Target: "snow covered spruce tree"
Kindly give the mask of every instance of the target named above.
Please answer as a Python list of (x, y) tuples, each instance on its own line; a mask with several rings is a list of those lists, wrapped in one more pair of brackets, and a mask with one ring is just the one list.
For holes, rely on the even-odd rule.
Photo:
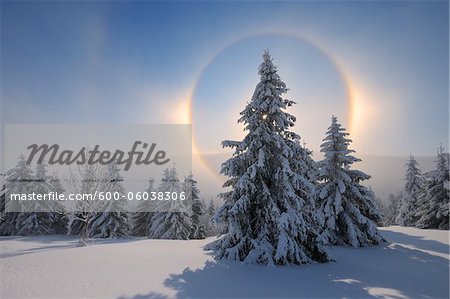
[(383, 225), (385, 226), (396, 225), (396, 219), (399, 212), (402, 195), (402, 192), (400, 192), (396, 194), (392, 194), (392, 193), (388, 196), (387, 201), (384, 205), (384, 210), (383, 215), (384, 213)]
[(419, 217), (416, 226), (420, 228), (424, 228), (449, 229), (449, 195), (447, 187), (449, 183), (449, 153), (444, 151), (443, 147), (441, 146), (438, 151), (436, 161), (436, 169), (427, 174), (423, 189), (419, 199), (418, 210), (415, 216)]
[[(152, 218), (149, 232), (150, 238), (157, 239), (175, 239), (184, 240), (188, 239), (191, 233), (191, 229), (192, 223), (190, 217), (190, 212), (184, 203), (184, 201), (171, 199), (169, 200), (164, 200), (157, 203), (159, 203), (155, 210), (155, 213)], [(175, 167), (165, 170), (160, 184), (158, 188), (158, 192), (162, 192), (164, 194), (178, 194), (180, 197), (182, 190), (181, 185)]]
[(421, 190), (422, 180), (420, 171), (418, 167), (418, 163), (412, 155), (410, 155), (409, 159), (405, 166), (406, 166), (405, 184), (403, 189), (399, 212), (396, 218), (396, 224), (403, 226), (414, 226), (417, 220), (416, 214), (417, 212), (418, 198)]
[(319, 173), (318, 177), (319, 183), (317, 187), (319, 215), (322, 226), (321, 236), (329, 243), (333, 245), (348, 245), (357, 247), (380, 243), (382, 238), (377, 229), (376, 222), (380, 222), (380, 214), (372, 192), (359, 183), (370, 178), (367, 174), (357, 170), (349, 169), (352, 164), (361, 160), (352, 156), (353, 150), (348, 149), (351, 140), (345, 137), (349, 135), (333, 115), (331, 125), (328, 130), (320, 151), (324, 153), (324, 160), (319, 162)]
[(202, 217), (205, 211), (204, 203), (200, 200), (199, 195), (199, 190), (197, 186), (197, 181), (193, 177), (192, 173), (187, 177), (186, 177), (183, 183), (182, 189), (185, 193), (186, 197), (186, 200), (190, 201), (192, 207), (191, 218), (192, 223), (190, 236), (188, 237), (191, 239), (204, 239), (206, 236), (206, 229), (202, 222)]
[[(101, 178), (101, 188), (97, 191), (103, 191), (103, 194), (112, 194), (111, 200), (106, 200), (101, 212), (97, 213), (91, 223), (90, 237), (97, 238), (123, 238), (129, 236), (130, 224), (128, 220), (128, 215), (126, 211), (126, 203), (122, 197), (125, 192), (123, 185), (123, 178), (120, 173), (120, 170), (116, 162), (111, 162), (106, 167)], [(115, 194), (119, 194), (118, 200), (114, 199)]]
[[(318, 164), (317, 162), (313, 160), (312, 156), (313, 152), (306, 147), (306, 142), (302, 145), (300, 145), (300, 141), (296, 139), (296, 143), (297, 143), (294, 147), (297, 152), (299, 156), (298, 160), (302, 162), (301, 167), (299, 171), (303, 174), (308, 181), (314, 184), (316, 183), (315, 181), (317, 176), (318, 168)], [(311, 189), (311, 186), (307, 187)]]
[[(25, 156), (20, 155), (17, 163), (15, 167), (5, 173), (5, 198), (8, 199), (11, 194), (27, 194), (32, 192), (33, 171), (26, 163)], [(9, 212), (5, 213), (3, 219), (0, 223), (0, 235), (9, 236), (17, 234), (22, 224), (17, 222), (17, 219), (21, 213), (19, 204), (16, 202), (12, 202), (6, 199), (5, 208), (7, 210), (13, 210), (16, 212)]]
[(231, 187), (231, 190), (220, 195), (225, 202), (216, 213), (216, 219), (226, 225), (226, 233), (217, 241), (207, 247), (214, 250), (216, 258), (271, 265), (301, 264), (315, 262), (328, 262), (329, 257), (321, 242), (309, 213), (305, 211), (308, 202), (306, 195), (310, 190), (302, 188), (310, 183), (298, 169), (306, 162), (302, 161), (297, 148), (299, 136), (290, 130), (296, 118), (284, 111), (295, 102), (282, 98), (288, 89), (280, 77), (268, 51), (265, 51), (259, 70), (260, 80), (250, 101), (242, 112), (239, 122), (244, 124), (247, 134), (242, 141), (224, 141), (222, 146), (236, 149), (233, 156), (222, 164), (221, 173), (230, 177), (223, 187)]
[[(147, 201), (142, 200), (137, 207), (137, 211), (133, 217), (133, 222), (132, 235), (140, 237), (149, 237), (149, 228), (151, 220), (153, 214), (151, 211), (151, 204)], [(150, 197), (153, 191), (154, 193), (154, 179), (151, 178), (149, 181), (149, 186), (146, 190)]]
[(203, 200), (203, 204), (206, 208), (205, 213), (202, 218), (203, 225), (205, 226), (206, 230), (206, 235), (207, 237), (214, 236), (218, 236), (222, 231), (220, 223), (214, 220), (217, 209), (213, 199), (208, 200), (208, 204), (206, 204), (205, 200)]
[[(374, 200), (379, 210), (379, 216), (380, 214), (379, 220), (380, 221), (376, 222), (377, 226), (385, 226), (386, 218), (386, 213), (388, 209), (387, 204), (380, 198), (376, 196), (374, 196)], [(369, 189), (373, 194), (373, 192), (370, 186), (369, 185)]]
[[(20, 213), (17, 219), (17, 223), (20, 224), (17, 228), (17, 234), (22, 236), (33, 235), (48, 235), (56, 233), (55, 226), (58, 227), (58, 234), (60, 228), (66, 224), (65, 219), (60, 217), (56, 210), (61, 211), (63, 210), (60, 203), (57, 201), (51, 201), (53, 202), (42, 200), (44, 201), (34, 201), (27, 203), (27, 211), (29, 212)], [(47, 165), (43, 163), (36, 165), (35, 175), (32, 177), (33, 181), (30, 185), (31, 187), (31, 191), (35, 193), (44, 195), (56, 191), (53, 184), (54, 178), (47, 174)]]

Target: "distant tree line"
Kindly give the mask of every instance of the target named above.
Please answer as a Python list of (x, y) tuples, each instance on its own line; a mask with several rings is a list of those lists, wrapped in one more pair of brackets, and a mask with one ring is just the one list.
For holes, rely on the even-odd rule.
[(438, 150), (435, 160), (436, 168), (426, 173), (422, 173), (416, 160), (411, 154), (405, 166), (406, 170), (404, 179), (405, 183), (401, 191), (396, 194), (390, 194), (386, 202), (379, 201), (384, 215), (383, 225), (396, 225), (426, 229), (449, 229), (449, 199), (450, 195), (449, 170), (449, 153), (441, 146)]
[(27, 165), (24, 156), (20, 156), (16, 166), (5, 174), (4, 181), (0, 194), (0, 235), (7, 236), (18, 236), (68, 234), (80, 236), (80, 241), (84, 246), (93, 238), (126, 238), (134, 236), (161, 239), (201, 239), (218, 234), (218, 225), (211, 222), (215, 212), (216, 207), (213, 200), (201, 199), (197, 183), (191, 173), (180, 182), (175, 166), (165, 170), (159, 187), (154, 189), (154, 179), (150, 180), (147, 192), (157, 191), (184, 192), (187, 204), (179, 207), (166, 207), (160, 212), (154, 210), (151, 202), (142, 200), (139, 204), (137, 212), (128, 212), (124, 200), (110, 200), (102, 207), (100, 212), (96, 210), (96, 201), (78, 201), (76, 211), (68, 211), (59, 201), (39, 201), (40, 205), (47, 205), (44, 212), (6, 212), (6, 206), (11, 203), (7, 199), (11, 193), (28, 194), (47, 194), (52, 191), (62, 193), (66, 191), (81, 194), (92, 194), (96, 191), (118, 192), (125, 195), (121, 171), (115, 162), (103, 167), (92, 165), (86, 165), (79, 168), (77, 174), (72, 173), (68, 179), (60, 179), (54, 174), (49, 176), (46, 164), (40, 164), (34, 169)]

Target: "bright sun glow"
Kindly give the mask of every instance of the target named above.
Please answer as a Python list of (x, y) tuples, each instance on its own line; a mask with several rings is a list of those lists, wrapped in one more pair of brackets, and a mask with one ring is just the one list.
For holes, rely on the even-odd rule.
[(351, 99), (350, 114), (350, 121), (348, 127), (351, 138), (357, 148), (362, 142), (362, 134), (363, 130), (369, 129), (373, 119), (377, 114), (377, 107), (367, 96), (363, 96), (368, 93), (359, 88), (351, 87), (350, 94)]
[(350, 120), (349, 129), (350, 133), (354, 136), (356, 135), (359, 127), (360, 127), (361, 121), (363, 118), (364, 110), (362, 100), (363, 100), (361, 96), (358, 91), (354, 88), (353, 89), (352, 87), (350, 96), (351, 98)]
[(191, 112), (191, 101), (188, 99), (184, 99), (179, 101), (175, 104), (173, 118), (173, 123), (180, 124), (188, 124), (192, 123)]

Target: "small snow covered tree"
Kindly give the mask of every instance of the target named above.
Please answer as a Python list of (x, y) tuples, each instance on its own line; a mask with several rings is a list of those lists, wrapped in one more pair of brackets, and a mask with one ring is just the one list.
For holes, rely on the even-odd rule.
[[(102, 202), (98, 200), (93, 200), (93, 196), (91, 199), (85, 198), (82, 200), (77, 201), (76, 211), (73, 214), (73, 218), (70, 224), (70, 234), (77, 235), (79, 236), (79, 245), (84, 246), (89, 245), (91, 242), (90, 238), (92, 234), (91, 231), (92, 223), (96, 218), (97, 214), (102, 208)], [(77, 175), (71, 171), (70, 178), (66, 180), (66, 184), (69, 189), (70, 193), (88, 195), (94, 195), (97, 190), (102, 190), (102, 183), (101, 179), (103, 176), (103, 169), (95, 164), (86, 164), (78, 169), (79, 174)]]
[(19, 203), (8, 200), (10, 198), (10, 194), (28, 194), (32, 192), (33, 175), (33, 171), (26, 163), (25, 156), (20, 155), (17, 163), (15, 167), (5, 173), (5, 199), (6, 197), (5, 209), (8, 211), (14, 210), (16, 212), (10, 212), (4, 213), (2, 222), (0, 224), (0, 235), (9, 236), (16, 235), (21, 227), (21, 223), (18, 222), (17, 219), (21, 213)]
[(218, 240), (207, 247), (213, 250), (217, 259), (227, 259), (252, 263), (271, 265), (301, 264), (315, 262), (326, 262), (330, 259), (317, 233), (314, 222), (307, 208), (308, 201), (312, 196), (309, 189), (304, 187), (311, 184), (302, 172), (305, 162), (301, 160), (302, 154), (297, 146), (300, 137), (289, 129), (295, 124), (295, 118), (284, 110), (295, 103), (282, 97), (287, 91), (286, 85), (281, 79), (268, 51), (265, 51), (259, 70), (260, 80), (250, 101), (242, 112), (239, 122), (244, 124), (247, 134), (242, 141), (224, 141), (221, 145), (235, 149), (234, 156), (222, 164), (221, 173), (229, 177), (223, 187), (231, 187), (231, 190), (220, 195), (225, 202), (216, 213), (216, 219), (226, 226), (226, 233)]
[(187, 177), (186, 177), (183, 183), (182, 189), (186, 195), (186, 200), (190, 201), (192, 207), (191, 216), (192, 225), (191, 228), (191, 232), (189, 238), (192, 239), (204, 239), (206, 236), (206, 231), (205, 227), (201, 221), (203, 215), (205, 211), (204, 203), (199, 199), (199, 190), (197, 186), (197, 181), (193, 177), (192, 173)]
[[(376, 196), (374, 196), (374, 200), (379, 210), (379, 218), (377, 222), (375, 223), (379, 226), (385, 226), (385, 219), (387, 208), (387, 202), (386, 204), (383, 200)], [(373, 192), (370, 186), (369, 189), (372, 193), (374, 193)]]
[[(296, 141), (297, 144), (295, 146), (299, 155), (299, 159), (302, 163), (302, 166), (300, 170), (307, 180), (311, 182), (315, 185), (318, 171), (318, 164), (317, 162), (313, 160), (312, 156), (313, 152), (307, 148), (306, 147), (306, 142), (302, 145), (300, 145), (300, 141)], [(307, 187), (311, 189), (311, 186)]]
[(449, 229), (449, 194), (446, 185), (448, 186), (449, 178), (449, 153), (444, 151), (443, 147), (441, 146), (438, 151), (436, 161), (436, 169), (432, 171), (425, 176), (425, 182), (419, 199), (418, 210), (416, 214), (419, 219), (417, 222), (416, 226), (420, 228), (424, 228)]
[(206, 208), (205, 213), (202, 218), (203, 225), (205, 226), (206, 230), (206, 235), (207, 237), (219, 235), (222, 231), (220, 223), (214, 221), (214, 219), (217, 209), (213, 199), (208, 200), (208, 204), (206, 204), (205, 200), (203, 200), (203, 204)]
[(349, 135), (333, 115), (331, 125), (328, 130), (320, 151), (324, 153), (324, 160), (319, 162), (319, 183), (317, 187), (319, 215), (323, 227), (321, 235), (329, 243), (333, 245), (348, 245), (357, 247), (380, 243), (382, 238), (377, 229), (376, 223), (380, 220), (379, 210), (374, 198), (374, 194), (366, 187), (359, 183), (370, 178), (367, 174), (357, 170), (350, 169), (351, 164), (361, 161), (350, 154), (355, 151), (348, 149), (351, 140), (345, 137)]
[(389, 194), (389, 196), (383, 200), (375, 196), (375, 200), (379, 208), (382, 217), (381, 222), (377, 225), (388, 227), (386, 226), (396, 225), (396, 218), (399, 212), (400, 203), (402, 194), (401, 192), (395, 194), (393, 193)]
[(397, 194), (392, 194), (392, 193), (388, 196), (387, 201), (384, 206), (384, 219), (383, 223), (385, 227), (386, 226), (396, 225), (396, 219), (399, 212), (402, 195), (402, 192), (401, 192)]
[(414, 226), (417, 220), (416, 215), (417, 211), (418, 199), (421, 189), (422, 179), (420, 171), (418, 167), (418, 163), (412, 155), (410, 155), (409, 159), (405, 166), (406, 166), (405, 184), (403, 189), (399, 212), (396, 218), (396, 224), (403, 226)]
[[(133, 222), (132, 235), (140, 237), (149, 237), (149, 229), (153, 212), (152, 214), (150, 203), (147, 201), (142, 200), (137, 207), (137, 211), (133, 217)], [(149, 181), (149, 186), (146, 191), (150, 197), (154, 191), (154, 179), (151, 178)]]
[[(174, 200), (171, 199), (160, 202), (162, 203), (157, 207), (150, 226), (149, 232), (150, 238), (157, 239), (173, 239), (186, 240), (190, 237), (192, 223), (190, 217), (190, 212), (184, 203), (180, 199)], [(178, 194), (180, 197), (182, 190), (181, 185), (175, 167), (165, 170), (159, 187), (158, 188), (158, 192), (163, 192), (163, 194)]]
[(104, 205), (101, 212), (97, 213), (91, 223), (90, 233), (90, 237), (97, 238), (121, 238), (128, 237), (130, 228), (130, 224), (128, 220), (128, 215), (126, 211), (126, 203), (122, 197), (125, 192), (123, 185), (123, 178), (120, 173), (120, 170), (116, 162), (113, 161), (107, 165), (105, 170), (104, 170), (100, 179), (101, 183), (101, 189), (96, 190), (104, 193), (102, 194), (112, 194), (111, 200), (106, 200), (106, 205)]

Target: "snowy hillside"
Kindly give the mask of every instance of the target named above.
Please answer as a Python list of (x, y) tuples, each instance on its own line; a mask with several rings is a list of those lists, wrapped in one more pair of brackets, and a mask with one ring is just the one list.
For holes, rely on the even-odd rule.
[(141, 239), (137, 240), (116, 241), (97, 240), (94, 246), (76, 247), (77, 240), (70, 237), (2, 237), (0, 243), (1, 298), (64, 298), (68, 297), (123, 298), (249, 297), (343, 298), (369, 297), (380, 298), (449, 298), (449, 258), (448, 231), (422, 230), (412, 228), (391, 227), (382, 229), (382, 234), (390, 243), (380, 246), (365, 248), (334, 248), (332, 252), (337, 262), (330, 264), (318, 264), (283, 267), (272, 267), (245, 265), (234, 262), (217, 263), (201, 248), (212, 239), (204, 240), (178, 241)]

